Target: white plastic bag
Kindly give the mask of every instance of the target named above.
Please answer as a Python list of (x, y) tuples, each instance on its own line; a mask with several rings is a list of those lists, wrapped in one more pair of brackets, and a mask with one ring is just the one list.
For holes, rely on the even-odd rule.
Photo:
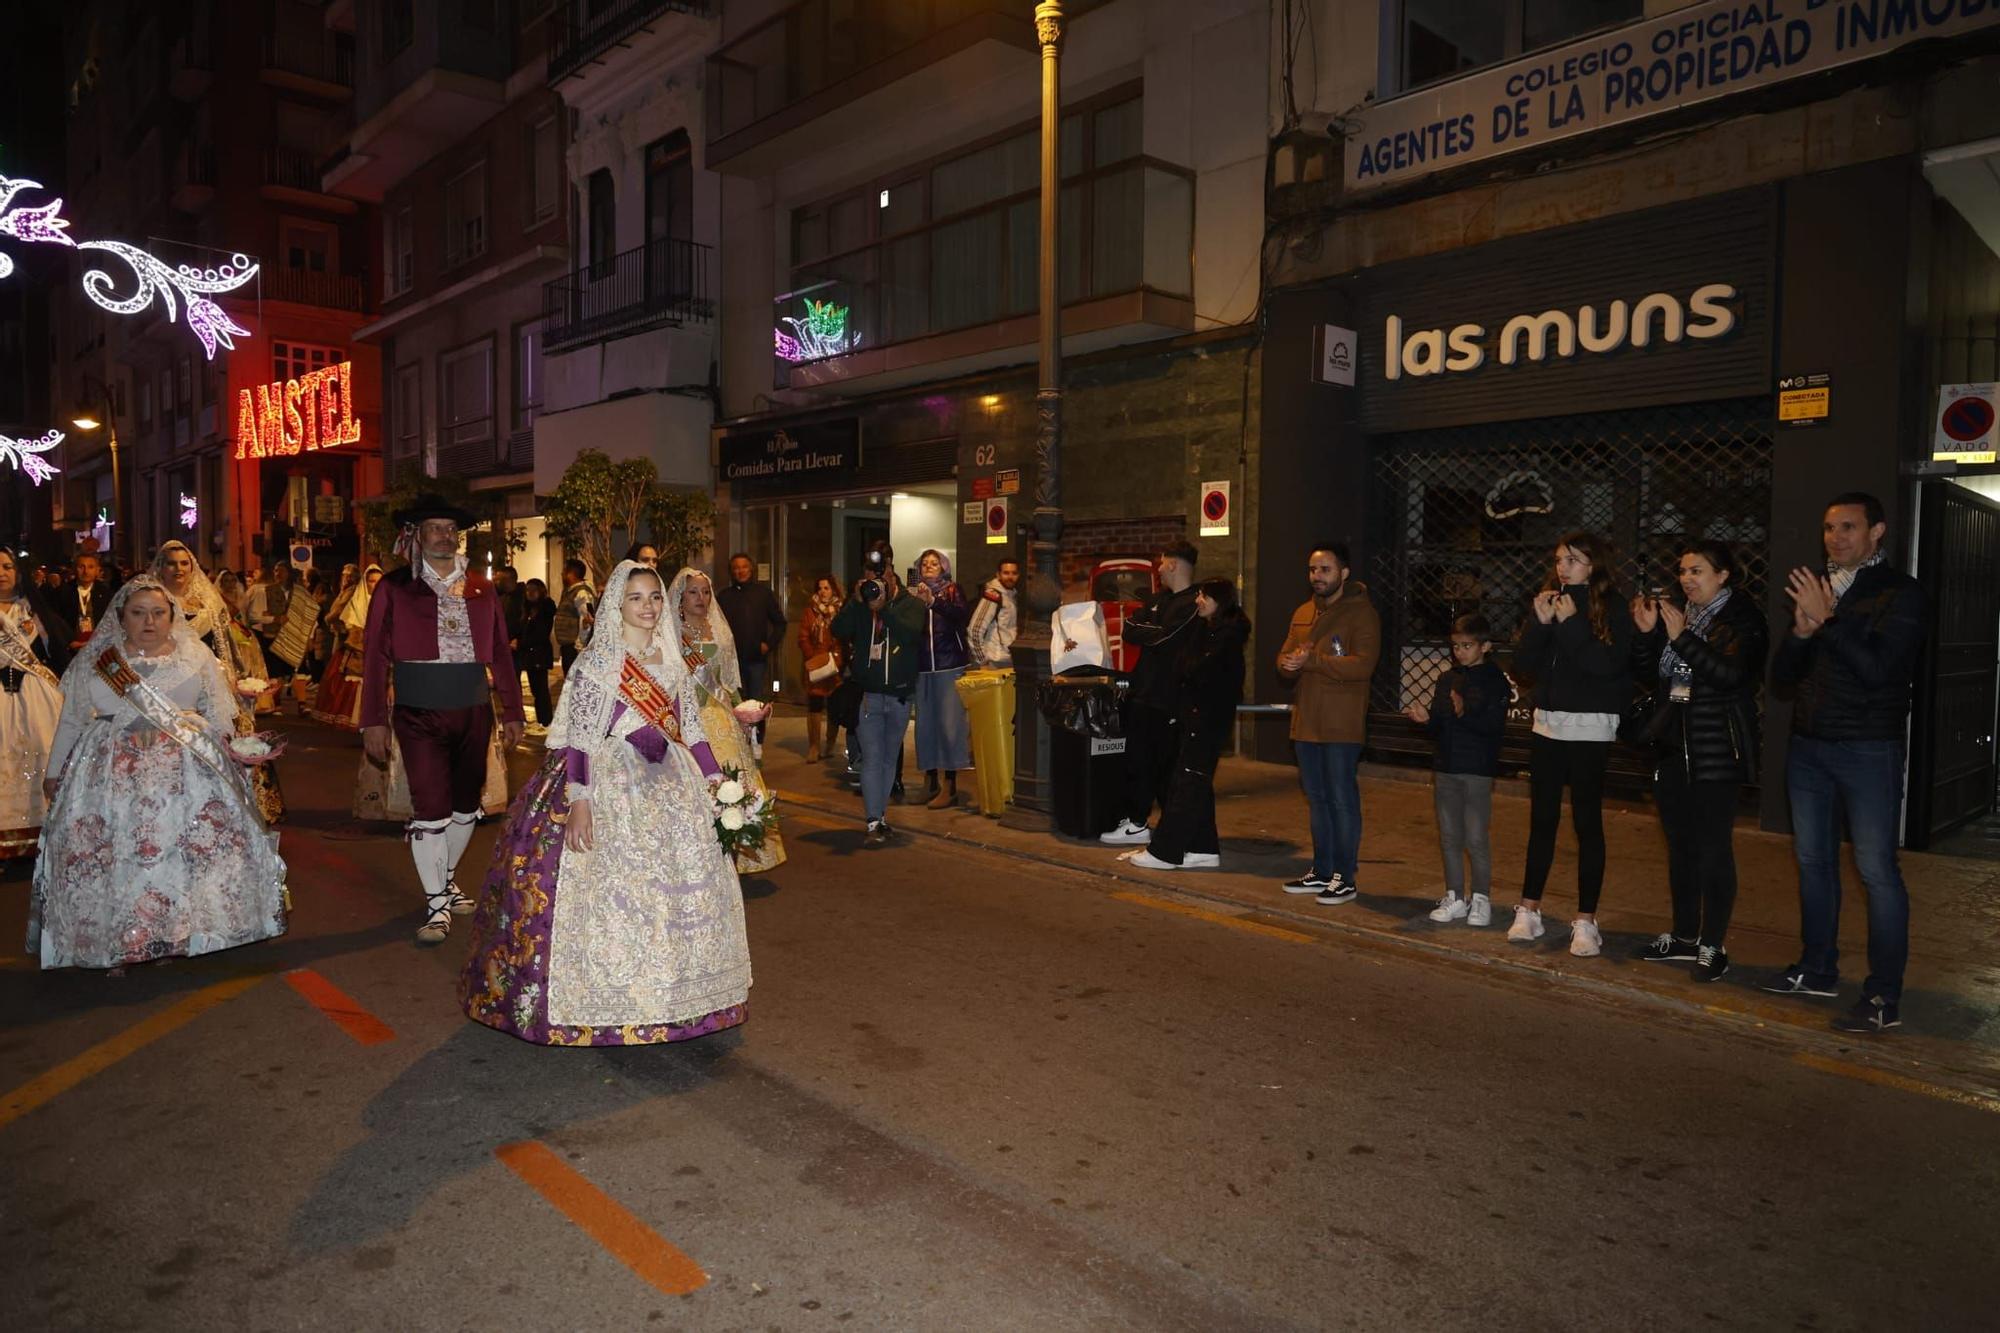
[[(1109, 664), (1106, 629), (1101, 605), (1094, 601), (1063, 604), (1052, 617), (1051, 671), (1054, 675), (1079, 666), (1106, 668)], [(1074, 648), (1065, 646), (1073, 641)]]

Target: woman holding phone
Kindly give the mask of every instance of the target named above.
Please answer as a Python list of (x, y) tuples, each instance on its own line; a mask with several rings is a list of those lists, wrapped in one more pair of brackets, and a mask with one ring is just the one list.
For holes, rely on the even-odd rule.
[(1725, 937), (1738, 885), (1731, 836), (1741, 786), (1756, 779), (1758, 742), (1757, 699), (1765, 668), (1769, 632), (1754, 599), (1735, 590), (1738, 568), (1726, 544), (1698, 539), (1682, 544), (1676, 574), (1686, 607), (1653, 595), (1633, 601), (1635, 674), (1654, 690), (1655, 706), (1643, 735), (1656, 746), (1655, 801), (1667, 845), (1673, 929), (1642, 946), (1635, 956), (1647, 961), (1694, 961), (1697, 979), (1716, 982), (1728, 971)]
[(1602, 818), (1602, 787), (1611, 745), (1632, 694), (1630, 659), (1633, 621), (1615, 574), (1615, 551), (1605, 537), (1582, 531), (1566, 534), (1555, 544), (1552, 575), (1533, 600), (1513, 661), (1518, 672), (1533, 677), (1533, 724), (1530, 748), (1531, 823), (1521, 899), (1506, 938), (1529, 943), (1544, 935), (1540, 903), (1552, 865), (1563, 792), (1567, 786), (1578, 847), (1578, 904), (1568, 949), (1573, 956), (1592, 957), (1602, 953), (1602, 938), (1595, 919), (1607, 861)]

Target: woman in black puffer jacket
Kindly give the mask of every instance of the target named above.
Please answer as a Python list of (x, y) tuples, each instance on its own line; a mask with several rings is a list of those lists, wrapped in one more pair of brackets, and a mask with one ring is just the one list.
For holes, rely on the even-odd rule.
[(1252, 626), (1238, 604), (1236, 587), (1229, 579), (1211, 578), (1197, 585), (1193, 636), (1184, 642), (1175, 663), (1177, 705), (1176, 719), (1182, 737), (1170, 786), (1150, 845), (1124, 855), (1136, 866), (1152, 869), (1212, 869), (1220, 866), (1213, 780), (1223, 748), (1229, 741), (1243, 689), (1245, 648)]
[(1758, 757), (1757, 701), (1767, 663), (1768, 633), (1761, 610), (1747, 593), (1732, 588), (1739, 574), (1731, 550), (1720, 542), (1698, 540), (1684, 543), (1678, 557), (1678, 580), (1686, 599), (1685, 609), (1649, 596), (1634, 600), (1634, 675), (1654, 689), (1655, 707), (1642, 735), (1656, 746), (1655, 799), (1668, 849), (1674, 928), (1641, 948), (1637, 956), (1652, 961), (1694, 960), (1699, 980), (1717, 981), (1729, 970), (1724, 940), (1738, 887), (1731, 835), (1741, 786), (1756, 780)]

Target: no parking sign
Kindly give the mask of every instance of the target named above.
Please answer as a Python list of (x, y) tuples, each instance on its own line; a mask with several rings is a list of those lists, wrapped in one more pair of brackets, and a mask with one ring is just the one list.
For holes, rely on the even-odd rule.
[(1214, 481), (1201, 483), (1199, 504), (1200, 518), (1199, 535), (1206, 537), (1228, 535), (1230, 530), (1230, 481)]
[(1992, 463), (2000, 458), (2000, 384), (1982, 383), (1941, 386), (1932, 455), (1935, 460), (1965, 463)]
[(1002, 496), (984, 500), (986, 545), (1004, 545), (1009, 539), (1009, 502), (1007, 497)]

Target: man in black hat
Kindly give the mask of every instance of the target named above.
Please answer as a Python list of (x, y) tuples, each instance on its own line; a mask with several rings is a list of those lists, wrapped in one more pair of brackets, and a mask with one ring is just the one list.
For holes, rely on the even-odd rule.
[[(400, 530), (395, 550), (410, 563), (384, 576), (369, 603), (360, 717), (367, 756), (376, 764), (388, 763), (392, 725), (407, 774), (413, 815), (405, 830), (425, 898), (426, 920), (416, 934), (419, 944), (440, 944), (449, 934), (452, 916), (471, 913), (475, 904), (459, 891), (454, 872), (480, 816), (487, 750), (494, 721), (488, 688), (498, 688), (502, 705), (504, 746), (510, 749), (521, 740), (525, 719), (501, 601), (489, 580), (471, 570), (458, 550), (460, 531), (476, 522), (474, 515), (428, 493), (393, 516)], [(393, 710), (387, 698), (392, 673), (396, 692)]]

